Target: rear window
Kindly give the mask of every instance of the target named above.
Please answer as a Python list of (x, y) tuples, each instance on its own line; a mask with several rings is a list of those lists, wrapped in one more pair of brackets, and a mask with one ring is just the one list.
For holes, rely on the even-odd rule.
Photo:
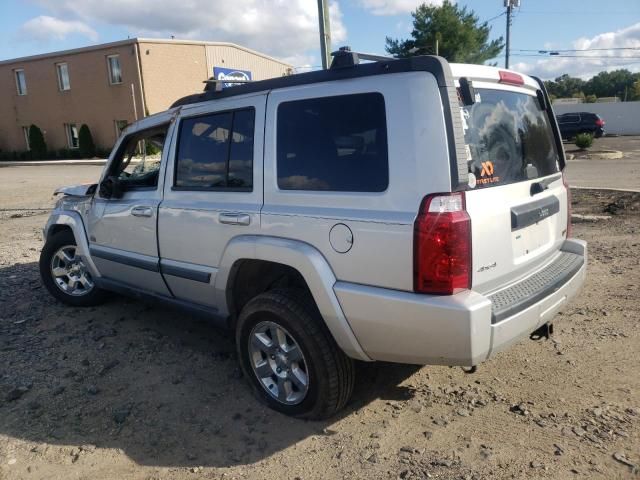
[(559, 172), (559, 157), (550, 123), (546, 112), (539, 108), (537, 98), (526, 94), (508, 91), (487, 89), (476, 89), (476, 101), (473, 105), (461, 106), (469, 172), (469, 183), (471, 187), (480, 188), (503, 185), (547, 176)]
[(362, 94), (345, 95), (285, 102), (279, 105), (277, 117), (277, 165), (278, 187), (283, 190), (339, 191), (360, 192), (382, 192), (388, 187), (388, 157), (386, 120), (384, 98), (380, 93), (366, 93)]

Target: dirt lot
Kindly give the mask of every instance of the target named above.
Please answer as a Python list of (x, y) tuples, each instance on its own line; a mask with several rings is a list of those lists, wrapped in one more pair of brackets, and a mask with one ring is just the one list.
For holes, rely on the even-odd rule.
[[(41, 228), (47, 218), (44, 212), (0, 212), (0, 479), (231, 479), (438, 478), (442, 479), (579, 478), (600, 479), (639, 478), (640, 459), (640, 194), (574, 191), (574, 212), (612, 217), (574, 225), (574, 234), (590, 243), (589, 278), (583, 293), (558, 317), (554, 340), (537, 342), (527, 340), (480, 366), (472, 376), (458, 368), (363, 365), (352, 403), (340, 417), (326, 422), (303, 422), (287, 418), (261, 407), (251, 396), (236, 364), (232, 337), (188, 316), (119, 297), (99, 308), (75, 309), (57, 304), (40, 285), (37, 268)], [(27, 194), (0, 189), (0, 208), (13, 204), (12, 194), (47, 203), (50, 197), (36, 189)]]

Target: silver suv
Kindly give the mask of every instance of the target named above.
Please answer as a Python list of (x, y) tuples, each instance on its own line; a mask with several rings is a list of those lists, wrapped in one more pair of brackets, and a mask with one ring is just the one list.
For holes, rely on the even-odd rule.
[(330, 69), (219, 89), (183, 98), (168, 111), (147, 117), (125, 129), (96, 185), (65, 188), (45, 228), (40, 270), (49, 292), (64, 303), (79, 306), (98, 304), (108, 291), (154, 299), (203, 315), (235, 331), (239, 361), (252, 388), (268, 406), (292, 416), (317, 419), (331, 416), (348, 402), (354, 383), (354, 360), (474, 366), (551, 322), (585, 281), (586, 243), (570, 238), (569, 192), (562, 173), (565, 163), (560, 135), (544, 86), (538, 79), (492, 67), (453, 64), (431, 56), (359, 64), (356, 53), (340, 51)]

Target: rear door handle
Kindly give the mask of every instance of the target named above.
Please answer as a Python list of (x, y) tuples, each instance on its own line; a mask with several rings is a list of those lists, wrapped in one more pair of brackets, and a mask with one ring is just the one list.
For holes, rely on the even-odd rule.
[(221, 224), (240, 225), (245, 226), (249, 225), (251, 221), (251, 218), (249, 214), (227, 212), (219, 214), (219, 220)]
[(153, 211), (151, 207), (147, 206), (135, 206), (131, 208), (131, 213), (133, 216), (140, 217), (150, 217), (153, 215)]

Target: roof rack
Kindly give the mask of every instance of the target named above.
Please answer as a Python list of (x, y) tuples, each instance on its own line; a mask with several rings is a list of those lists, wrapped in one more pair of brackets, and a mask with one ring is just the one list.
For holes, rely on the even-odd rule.
[(357, 52), (353, 52), (349, 46), (344, 46), (335, 51), (330, 54), (333, 58), (330, 69), (334, 69), (352, 67), (359, 64), (361, 59), (364, 60), (377, 62), (395, 60), (397, 58)]
[[(269, 91), (276, 89), (325, 82), (376, 75), (414, 71), (427, 71), (434, 74), (440, 87), (453, 85), (446, 60), (436, 56), (418, 56), (406, 58), (395, 58), (354, 52), (348, 47), (344, 47), (333, 53), (333, 60), (330, 68), (325, 70), (319, 70), (242, 83), (238, 80), (223, 81), (222, 83), (237, 83), (228, 88), (220, 89), (214, 89), (209, 85), (216, 85), (216, 81), (207, 81), (205, 91), (180, 98), (173, 103), (170, 107), (176, 107), (210, 100), (219, 99), (246, 94)], [(361, 60), (367, 61), (361, 64)]]

